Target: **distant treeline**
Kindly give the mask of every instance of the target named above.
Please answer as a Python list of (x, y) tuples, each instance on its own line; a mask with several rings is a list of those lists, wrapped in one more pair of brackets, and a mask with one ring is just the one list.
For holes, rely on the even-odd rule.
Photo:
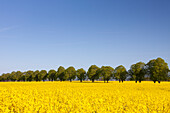
[(63, 67), (61, 66), (57, 69), (59, 70), (51, 70), (47, 72), (48, 71), (44, 70), (38, 71), (40, 70), (32, 71), (31, 70), (24, 72), (18, 71), (9, 73), (5, 73), (0, 76), (0, 81), (64, 81), (69, 80), (70, 82), (76, 78), (80, 80), (81, 83), (84, 80), (90, 80), (93, 82), (96, 80), (103, 80), (104, 82), (108, 81), (107, 82), (111, 79), (115, 79), (119, 81), (120, 82), (122, 82), (128, 79), (129, 80), (133, 80), (137, 83), (138, 80), (140, 84), (142, 80), (151, 80), (155, 83), (157, 80), (159, 84), (161, 80), (162, 81), (168, 81), (170, 80), (170, 76), (168, 75), (169, 69), (168, 65), (162, 58), (158, 58), (156, 59), (151, 60), (146, 64), (142, 62), (139, 62), (135, 64), (131, 65), (130, 69), (127, 71), (125, 67), (121, 65), (115, 68), (115, 69), (110, 66), (102, 66), (100, 69), (99, 67), (95, 65), (91, 65), (88, 70), (87, 72), (82, 68), (77, 70), (73, 67), (71, 66), (66, 69)]

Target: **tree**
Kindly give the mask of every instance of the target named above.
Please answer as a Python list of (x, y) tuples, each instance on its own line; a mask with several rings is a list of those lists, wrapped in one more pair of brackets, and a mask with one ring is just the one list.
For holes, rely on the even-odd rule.
[(20, 77), (21, 78), (23, 73), (21, 71), (17, 71), (15, 74), (17, 82), (18, 81), (20, 81)]
[(3, 74), (0, 76), (0, 81), (4, 81), (2, 76)]
[(27, 79), (25, 80), (28, 81), (33, 81), (34, 79), (34, 72), (30, 70), (26, 72), (25, 75)]
[(16, 72), (14, 70), (11, 74), (10, 72), (10, 80), (12, 81), (16, 81), (17, 79)]
[(118, 81), (119, 79), (119, 84), (121, 80), (123, 84), (123, 80), (124, 82), (125, 80), (127, 76), (126, 77), (127, 73), (126, 68), (124, 66), (120, 65), (121, 66), (116, 67), (114, 71), (114, 76)]
[(24, 71), (21, 77), (20, 78), (21, 81), (30, 81), (30, 77), (33, 73), (33, 71), (29, 70), (25, 72)]
[(106, 80), (107, 82), (108, 84), (108, 82), (113, 75), (114, 69), (112, 67), (108, 66), (102, 66), (99, 71), (99, 73), (103, 78), (105, 83)]
[(41, 80), (45, 81), (47, 78), (47, 71), (45, 70), (41, 70), (38, 75), (38, 81), (43, 81)]
[(34, 79), (35, 81), (39, 81), (38, 77), (39, 73), (39, 70), (35, 70), (37, 71), (34, 71), (33, 76), (34, 74)]
[(71, 83), (73, 78), (73, 81), (76, 77), (76, 71), (74, 67), (71, 66), (69, 67), (65, 70), (65, 77), (70, 80)]
[(1, 76), (1, 81), (9, 81), (10, 79), (10, 73), (3, 73)]
[(141, 62), (138, 62), (138, 63), (131, 65), (131, 67), (129, 71), (128, 70), (129, 74), (130, 76), (131, 74), (132, 79), (135, 80), (136, 84), (138, 80), (140, 84), (141, 82), (144, 78), (145, 72), (145, 63)]
[(169, 68), (167, 63), (161, 58), (157, 58), (157, 59), (150, 60), (147, 64), (146, 66), (147, 70), (147, 72), (150, 76), (150, 79), (154, 81), (154, 84), (157, 80), (159, 84), (160, 82), (161, 81), (169, 79), (168, 78), (168, 74)]
[(168, 81), (170, 81), (170, 71), (169, 69), (168, 76)]
[(65, 69), (64, 67), (60, 66), (57, 71), (57, 75), (60, 81), (64, 81), (65, 79), (64, 75)]
[(25, 75), (24, 79), (25, 77), (25, 81), (32, 81), (32, 76), (34, 72), (30, 70), (26, 72), (25, 72), (24, 76)]
[(82, 68), (80, 69), (78, 69), (76, 73), (77, 76), (80, 81), (81, 83), (83, 79), (84, 81), (86, 77), (85, 73), (86, 75), (86, 71)]
[(55, 70), (50, 70), (48, 73), (48, 75), (50, 79), (49, 80), (53, 81), (57, 79), (57, 75)]
[(91, 65), (89, 69), (88, 70), (87, 75), (90, 80), (92, 80), (93, 83), (95, 79), (99, 79), (99, 74), (97, 72), (100, 68), (95, 65)]

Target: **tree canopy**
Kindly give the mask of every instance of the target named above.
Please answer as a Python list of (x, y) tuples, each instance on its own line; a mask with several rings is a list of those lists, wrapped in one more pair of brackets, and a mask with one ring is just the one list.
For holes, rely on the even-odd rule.
[(63, 81), (67, 79), (64, 77), (65, 68), (61, 66), (60, 66), (57, 71), (57, 74), (60, 81)]
[(73, 78), (73, 81), (76, 77), (76, 71), (74, 67), (72, 66), (68, 67), (65, 71), (64, 76), (67, 78), (65, 79), (69, 79), (71, 83)]
[(107, 81), (108, 84), (108, 82), (113, 75), (114, 69), (110, 66), (102, 66), (99, 71), (101, 72), (99, 72), (100, 74), (103, 78), (104, 82)]
[(86, 71), (82, 68), (80, 69), (78, 69), (76, 73), (77, 76), (81, 83), (83, 79), (84, 81), (86, 77)]
[(99, 73), (96, 72), (99, 70), (99, 67), (95, 66), (97, 65), (93, 65), (89, 67), (91, 68), (88, 69), (87, 75), (90, 80), (92, 80), (93, 83), (94, 81), (94, 80), (99, 78)]
[(150, 76), (150, 79), (154, 81), (154, 84), (157, 80), (160, 84), (160, 81), (167, 80), (168, 78), (168, 74), (169, 68), (167, 63), (161, 58), (157, 58), (157, 59), (150, 60), (147, 64), (146, 66), (147, 70), (147, 72)]
[(121, 66), (116, 67), (114, 71), (114, 77), (118, 80), (120, 81), (118, 82), (123, 81), (121, 82), (125, 81), (125, 80), (127, 76), (126, 77), (127, 73), (126, 68), (124, 66), (120, 65)]
[(48, 73), (48, 76), (49, 80), (53, 81), (57, 79), (57, 72), (56, 71), (52, 69), (52, 71), (51, 69)]
[(137, 62), (136, 64), (132, 64), (130, 68), (127, 73), (125, 66), (121, 65), (115, 68), (115, 70), (110, 66), (101, 66), (101, 68), (95, 65), (92, 65), (89, 67), (87, 72), (82, 68), (81, 68), (77, 70), (72, 66), (71, 66), (66, 69), (65, 68), (61, 66), (56, 70), (52, 69), (47, 72), (46, 70), (38, 70), (34, 71), (30, 70), (24, 72), (18, 71), (13, 71), (10, 73), (3, 73), (0, 77), (0, 81), (38, 81), (56, 81), (58, 80), (62, 81), (69, 80), (70, 82), (75, 79), (80, 81), (81, 82), (86, 79), (87, 80), (92, 80), (93, 83), (96, 80), (104, 80), (104, 82), (107, 81), (115, 79), (115, 80), (119, 80), (119, 82), (127, 80), (133, 80), (137, 82), (138, 80), (139, 82), (139, 83), (144, 80), (151, 80), (155, 83), (157, 80), (159, 84), (162, 81), (170, 81), (170, 71), (167, 63), (161, 58), (156, 58), (158, 59), (154, 59), (150, 60), (146, 65), (144, 62)]
[(130, 67), (129, 74), (132, 78), (134, 81), (135, 79), (136, 84), (138, 80), (140, 82), (144, 79), (145, 71), (145, 63), (141, 62), (137, 62), (139, 63), (134, 64)]

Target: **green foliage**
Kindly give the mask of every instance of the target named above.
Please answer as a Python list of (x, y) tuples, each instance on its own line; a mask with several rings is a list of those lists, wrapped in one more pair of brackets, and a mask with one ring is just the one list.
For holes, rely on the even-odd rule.
[(150, 79), (154, 81), (155, 83), (157, 80), (160, 84), (160, 81), (167, 80), (168, 78), (168, 74), (169, 68), (167, 63), (161, 58), (157, 58), (157, 59), (150, 60), (147, 64), (147, 71), (150, 76)]
[(16, 81), (17, 80), (16, 76), (16, 72), (14, 71), (10, 74), (10, 78), (8, 78), (12, 81)]
[(20, 79), (23, 81), (31, 81), (30, 78), (30, 77), (33, 73), (34, 72), (30, 70), (25, 72), (24, 72), (21, 77)]
[(113, 75), (114, 71), (114, 69), (112, 67), (108, 66), (103, 66), (99, 69), (98, 73), (99, 71), (100, 76), (102, 76), (104, 80), (104, 82), (107, 81), (108, 82)]
[(100, 68), (95, 65), (91, 65), (89, 69), (88, 70), (87, 75), (90, 80), (92, 80), (93, 83), (94, 81), (94, 80), (99, 78), (99, 74), (98, 71)]
[(37, 70), (33, 73), (34, 79), (35, 81), (39, 81), (38, 77), (39, 73), (39, 70)]
[(145, 72), (145, 63), (141, 62), (138, 62), (138, 63), (131, 65), (131, 67), (129, 71), (129, 75), (131, 75), (132, 79), (136, 81), (137, 83), (137, 81), (141, 82), (144, 78)]
[(84, 81), (86, 77), (86, 71), (82, 68), (80, 69), (78, 69), (76, 73), (77, 76), (81, 83), (83, 79)]
[(74, 67), (71, 66), (69, 67), (65, 70), (64, 76), (65, 74), (66, 79), (69, 79), (71, 83), (72, 79), (74, 80), (76, 77), (76, 71)]
[(15, 79), (18, 81), (20, 81), (21, 76), (22, 78), (23, 73), (21, 71), (17, 71), (15, 74)]
[(1, 76), (1, 80), (4, 81), (9, 81), (10, 79), (10, 73), (3, 73)]
[(58, 68), (57, 75), (60, 80), (61, 81), (67, 80), (66, 79), (64, 76), (65, 68), (61, 66)]
[(79, 69), (76, 71), (74, 67), (70, 67), (65, 70), (65, 68), (61, 66), (58, 69), (56, 73), (56, 70), (50, 70), (47, 74), (47, 71), (45, 70), (37, 71), (39, 70), (33, 71), (30, 70), (25, 72), (18, 71), (14, 71), (10, 73), (3, 73), (0, 77), (0, 81), (45, 81), (45, 80), (54, 81), (58, 79), (61, 81), (68, 80), (72, 81), (73, 80), (77, 77), (80, 81), (85, 80), (86, 76), (87, 77), (93, 82), (101, 77), (103, 78), (104, 82), (107, 81), (107, 82), (111, 79), (112, 75), (118, 80), (123, 82), (127, 77), (128, 76), (126, 75), (130, 75), (130, 79), (133, 80), (141, 82), (143, 80), (153, 80), (154, 82), (158, 81), (158, 82), (167, 80), (170, 81), (170, 71), (167, 63), (161, 58), (157, 58), (157, 59), (150, 60), (146, 65), (142, 62), (139, 62), (135, 64), (131, 65), (130, 70), (129, 68), (128, 74), (124, 66), (121, 65), (117, 67), (116, 67), (115, 71), (112, 67), (108, 66), (103, 66), (100, 68), (95, 65), (91, 65), (88, 70), (86, 74), (86, 72), (83, 68)]
[(47, 71), (45, 70), (41, 70), (38, 74), (38, 81), (42, 81), (43, 79), (43, 81), (47, 80)]
[(114, 71), (114, 77), (118, 80), (120, 81), (118, 82), (122, 81), (122, 82), (126, 79), (127, 75), (126, 77), (127, 73), (126, 68), (124, 66), (120, 65), (121, 66), (116, 67)]
[(26, 72), (25, 75), (27, 79), (27, 80), (24, 81), (33, 81), (35, 77), (34, 74), (34, 72), (29, 70), (29, 71)]
[(57, 72), (55, 70), (51, 70), (48, 72), (49, 80), (53, 81), (57, 79)]

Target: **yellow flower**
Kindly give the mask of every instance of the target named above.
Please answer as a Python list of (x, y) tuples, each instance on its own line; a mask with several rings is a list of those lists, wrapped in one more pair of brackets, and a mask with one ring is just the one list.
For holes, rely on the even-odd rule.
[(170, 83), (166, 82), (162, 82), (161, 84), (155, 84), (151, 82), (143, 82), (140, 84), (135, 84), (137, 83), (127, 81), (122, 84), (116, 81), (108, 83), (105, 83), (98, 81), (98, 83), (87, 83), (71, 82), (73, 83), (65, 82), (0, 82), (0, 113), (33, 113), (37, 112), (42, 113), (97, 113), (143, 113), (148, 112), (170, 113)]

